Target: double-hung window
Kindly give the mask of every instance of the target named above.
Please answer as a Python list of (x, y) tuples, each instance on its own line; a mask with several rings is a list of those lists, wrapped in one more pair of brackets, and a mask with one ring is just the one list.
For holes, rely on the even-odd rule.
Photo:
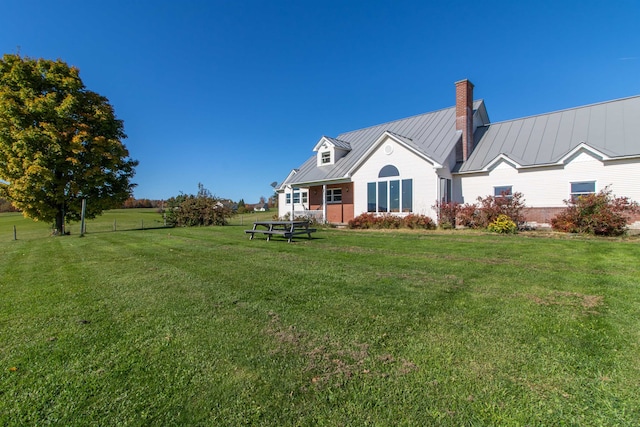
[(328, 188), (326, 194), (326, 202), (329, 203), (338, 203), (342, 201), (342, 189), (340, 188)]
[(324, 164), (329, 164), (331, 161), (331, 153), (330, 151), (326, 151), (321, 153), (321, 163)]
[(498, 186), (494, 187), (494, 197), (501, 197), (512, 198), (513, 196), (512, 190), (512, 186)]
[[(293, 203), (296, 204), (302, 203), (305, 204), (308, 202), (308, 193), (305, 189), (305, 191), (299, 190), (294, 190), (293, 195)], [(287, 204), (291, 204), (291, 193), (286, 193), (285, 196), (285, 203)]]
[(592, 194), (595, 194), (595, 181), (584, 181), (580, 182), (571, 182), (571, 192), (570, 194), (572, 202), (576, 200), (581, 196)]

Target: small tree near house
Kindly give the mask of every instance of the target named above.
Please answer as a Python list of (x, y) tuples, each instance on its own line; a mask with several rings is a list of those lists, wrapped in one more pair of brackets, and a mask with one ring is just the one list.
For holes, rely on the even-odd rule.
[(232, 208), (216, 197), (199, 182), (198, 187), (199, 189), (197, 195), (186, 195), (182, 194), (167, 200), (166, 220), (168, 225), (175, 226), (195, 226), (226, 225), (228, 219), (233, 215)]

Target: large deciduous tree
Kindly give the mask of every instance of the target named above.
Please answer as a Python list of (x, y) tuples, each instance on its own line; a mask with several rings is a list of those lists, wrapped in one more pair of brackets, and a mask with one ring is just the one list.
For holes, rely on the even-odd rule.
[(122, 121), (117, 119), (108, 99), (85, 88), (77, 68), (71, 67), (61, 60), (32, 59), (15, 54), (6, 54), (0, 61), (0, 196), (10, 201), (28, 217), (38, 220), (52, 222), (58, 231), (64, 231), (65, 221), (80, 220), (82, 199), (87, 199), (85, 218), (93, 218), (106, 209), (119, 206), (130, 196), (134, 184), (130, 183), (137, 161), (129, 159), (129, 153), (122, 141), (126, 137)]

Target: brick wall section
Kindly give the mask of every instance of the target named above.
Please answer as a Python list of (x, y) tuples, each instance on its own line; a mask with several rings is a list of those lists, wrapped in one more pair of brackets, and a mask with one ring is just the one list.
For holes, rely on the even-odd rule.
[(547, 207), (545, 208), (525, 208), (523, 212), (527, 222), (536, 223), (540, 225), (544, 224), (550, 227), (551, 225), (551, 219), (553, 218), (566, 208), (560, 207)]
[[(342, 202), (328, 204), (326, 208), (327, 216), (326, 220), (330, 223), (335, 223), (339, 224), (346, 223), (354, 218), (354, 190), (353, 183), (343, 183), (339, 184), (328, 185), (326, 189), (337, 188), (342, 188)], [(324, 202), (323, 199), (323, 186), (314, 186), (309, 188), (309, 209), (313, 211), (322, 211)]]
[[(529, 223), (533, 223), (539, 227), (551, 227), (551, 219), (553, 218), (566, 208), (562, 207), (547, 207), (545, 208), (525, 208), (523, 212), (526, 220)], [(629, 223), (629, 228), (636, 229), (640, 228), (640, 214), (635, 214), (631, 216)]]
[(466, 161), (473, 148), (473, 90), (474, 86), (470, 81), (465, 79), (455, 83), (456, 87), (456, 130), (462, 131), (462, 155), (463, 161)]

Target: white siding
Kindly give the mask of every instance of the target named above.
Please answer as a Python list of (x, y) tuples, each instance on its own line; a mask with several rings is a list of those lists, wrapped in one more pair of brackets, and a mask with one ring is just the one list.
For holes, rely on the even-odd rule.
[(354, 183), (354, 216), (367, 212), (367, 183), (390, 180), (390, 178), (377, 178), (380, 171), (385, 165), (394, 165), (400, 173), (399, 179), (413, 179), (413, 213), (428, 215), (435, 219), (435, 214), (431, 208), (437, 199), (438, 177), (432, 164), (421, 158), (391, 138), (386, 138), (370, 156), (360, 168), (353, 174), (352, 179)]
[(288, 211), (290, 212), (291, 207), (290, 205), (286, 205), (286, 199), (285, 192), (282, 192), (278, 193), (278, 216), (282, 218), (286, 213)]
[(528, 207), (565, 207), (563, 201), (570, 197), (570, 183), (580, 181), (596, 181), (596, 192), (609, 185), (615, 196), (625, 196), (640, 202), (640, 188), (637, 184), (640, 180), (640, 168), (637, 162), (627, 161), (604, 162), (585, 152), (580, 152), (567, 164), (563, 167), (559, 166), (541, 168), (517, 170), (505, 161), (500, 162), (493, 170), (485, 174), (460, 175), (460, 183), (462, 190), (463, 203), (474, 203), (478, 197), (485, 197), (493, 194), (494, 186), (512, 185), (512, 192), (519, 192), (524, 195), (525, 203)]
[[(282, 192), (278, 194), (278, 216), (282, 218), (288, 214), (291, 215), (293, 209), (294, 216), (307, 210), (309, 207), (308, 194), (307, 196), (307, 203), (295, 203), (295, 206), (286, 203), (287, 194), (291, 195), (291, 190), (288, 188)], [(297, 191), (305, 191), (308, 193), (308, 188), (301, 188)]]

